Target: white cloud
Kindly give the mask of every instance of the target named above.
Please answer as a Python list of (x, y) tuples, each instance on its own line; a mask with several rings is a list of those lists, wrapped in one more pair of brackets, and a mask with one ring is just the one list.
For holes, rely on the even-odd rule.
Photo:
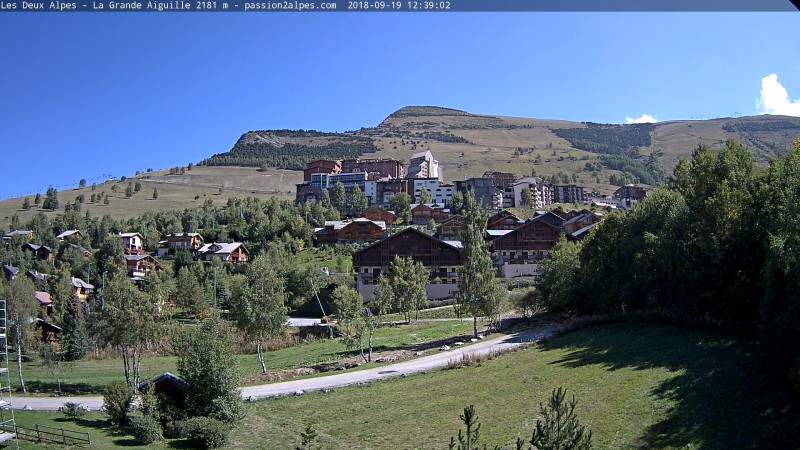
[(646, 114), (641, 114), (643, 115), (638, 118), (633, 118), (626, 116), (626, 124), (630, 124), (651, 123), (656, 123), (657, 119), (650, 115)]
[(782, 115), (800, 117), (800, 100), (791, 100), (787, 91), (778, 80), (778, 75), (773, 73), (761, 79), (761, 87), (760, 98), (756, 99), (756, 108), (760, 114), (765, 114)]

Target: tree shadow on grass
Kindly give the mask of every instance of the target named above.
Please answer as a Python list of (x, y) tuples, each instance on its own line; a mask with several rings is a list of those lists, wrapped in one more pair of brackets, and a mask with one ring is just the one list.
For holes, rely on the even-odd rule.
[[(85, 395), (102, 393), (102, 387), (84, 383), (61, 382), (61, 394), (66, 395)], [(33, 392), (57, 392), (59, 387), (57, 383), (49, 381), (31, 380), (26, 382), (26, 390)]]
[(694, 447), (702, 449), (749, 448), (767, 449), (796, 448), (800, 434), (800, 416), (789, 395), (776, 388), (777, 384), (768, 378), (758, 356), (758, 346), (755, 342), (712, 332), (683, 329), (670, 326), (626, 322), (616, 324), (591, 327), (541, 343), (542, 350), (567, 350), (567, 355), (552, 364), (575, 368), (590, 365), (599, 365), (610, 371), (626, 368), (637, 370), (664, 368), (679, 373), (656, 386), (650, 393), (653, 398), (670, 400), (675, 405), (663, 419), (647, 428), (639, 443), (642, 448), (663, 448)]

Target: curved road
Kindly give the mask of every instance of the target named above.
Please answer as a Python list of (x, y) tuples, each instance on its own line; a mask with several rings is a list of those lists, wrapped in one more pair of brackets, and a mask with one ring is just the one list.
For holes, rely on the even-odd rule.
[[(465, 347), (454, 347), (447, 351), (433, 350), (437, 352), (430, 355), (392, 364), (382, 365), (373, 368), (318, 377), (240, 388), (242, 399), (258, 399), (296, 393), (328, 389), (390, 378), (446, 367), (449, 361), (454, 358), (459, 358), (466, 354), (473, 354), (483, 356), (491, 353), (508, 351), (530, 342), (536, 342), (552, 334), (560, 324), (553, 324), (545, 327), (540, 327), (517, 333), (481, 341)], [(102, 396), (76, 397), (31, 397), (13, 396), (14, 409), (28, 408), (35, 410), (57, 410), (66, 402), (80, 403), (92, 410), (99, 409), (102, 405)]]

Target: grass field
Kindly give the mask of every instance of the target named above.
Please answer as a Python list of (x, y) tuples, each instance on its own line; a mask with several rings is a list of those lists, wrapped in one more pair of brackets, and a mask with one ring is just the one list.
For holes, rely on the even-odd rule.
[[(789, 409), (789, 400), (774, 390), (758, 364), (757, 347), (753, 343), (715, 333), (628, 322), (591, 327), (466, 368), (439, 371), (331, 391), (266, 400), (246, 405), (248, 416), (233, 428), (232, 448), (294, 449), (306, 424), (310, 422), (319, 434), (316, 444), (325, 449), (409, 448), (444, 449), (459, 427), (458, 416), (466, 405), (474, 404), (482, 425), (481, 442), (490, 445), (509, 445), (516, 437), (528, 438), (538, 416), (538, 404), (547, 400), (553, 388), (563, 386), (578, 399), (577, 413), (582, 423), (592, 430), (595, 447), (603, 449), (631, 448), (797, 448), (797, 442), (790, 440), (798, 425), (797, 411)], [(128, 437), (112, 435), (97, 427), (103, 417), (94, 412), (86, 423), (67, 427), (90, 432), (98, 447), (132, 445)], [(55, 423), (56, 413), (18, 412), (19, 424)], [(162, 443), (151, 448), (172, 448), (179, 443)]]
[[(374, 346), (376, 351), (408, 349), (423, 343), (450, 337), (469, 334), (472, 329), (471, 322), (454, 322), (423, 323), (393, 327), (384, 327), (377, 330)], [(115, 379), (123, 379), (123, 364), (120, 358), (97, 359), (89, 359), (63, 364), (62, 369), (62, 391), (79, 394), (97, 393), (105, 385)], [(354, 351), (347, 349), (339, 339), (321, 339), (297, 346), (266, 352), (265, 361), (268, 370), (287, 369), (310, 366), (318, 363), (329, 362), (353, 355)], [(56, 391), (54, 378), (46, 366), (39, 361), (23, 364), (23, 370), (26, 386), (31, 392), (43, 392)], [(169, 356), (150, 356), (142, 359), (141, 366), (141, 379), (146, 379), (167, 371), (177, 373), (177, 358)], [(237, 356), (239, 372), (244, 380), (251, 380), (247, 384), (259, 384), (265, 381), (259, 379), (260, 367), (255, 354)], [(15, 371), (11, 379), (13, 387), (18, 385)]]
[[(229, 198), (243, 198), (247, 197), (268, 198), (275, 196), (290, 199), (294, 198), (295, 184), (302, 181), (302, 172), (272, 169), (262, 172), (255, 168), (237, 167), (208, 167), (196, 166), (182, 174), (170, 175), (166, 169), (142, 174), (132, 178), (141, 182), (142, 190), (129, 198), (125, 198), (125, 190), (129, 181), (109, 181), (96, 185), (93, 191), (90, 184), (83, 188), (65, 189), (57, 193), (61, 208), (53, 212), (44, 211), (51, 218), (63, 212), (63, 205), (75, 202), (76, 197), (83, 194), (86, 200), (82, 205), (81, 215), (88, 211), (94, 218), (108, 214), (118, 220), (136, 217), (147, 211), (180, 211), (202, 205), (209, 198), (215, 206), (224, 206)], [(22, 224), (42, 208), (34, 207), (26, 211), (22, 209), (24, 197), (0, 200), (0, 228), (9, 228), (11, 215), (17, 214)], [(104, 193), (109, 195), (109, 205), (102, 202), (90, 203), (91, 195)], [(152, 199), (153, 190), (158, 189), (158, 199)], [(34, 193), (28, 196), (33, 206)], [(111, 191), (114, 185), (118, 191)]]

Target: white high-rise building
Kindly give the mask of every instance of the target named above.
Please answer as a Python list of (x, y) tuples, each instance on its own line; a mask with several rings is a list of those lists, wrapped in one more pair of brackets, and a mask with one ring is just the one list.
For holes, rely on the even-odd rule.
[(440, 169), (438, 161), (434, 159), (430, 151), (424, 151), (412, 155), (408, 169), (408, 178), (436, 178), (443, 182), (443, 170)]

